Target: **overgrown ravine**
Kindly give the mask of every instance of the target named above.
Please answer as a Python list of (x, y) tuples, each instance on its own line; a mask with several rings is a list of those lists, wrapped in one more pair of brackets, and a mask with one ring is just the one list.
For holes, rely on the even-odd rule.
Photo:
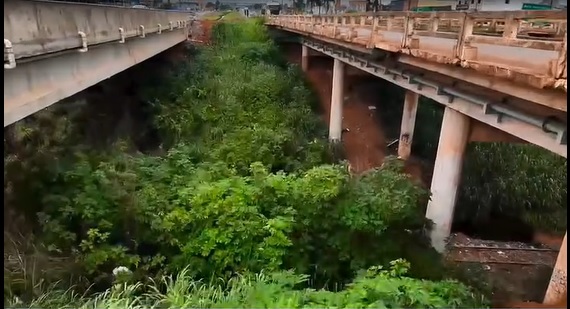
[[(287, 64), (259, 21), (219, 23), (212, 29), (212, 47), (182, 48), (168, 59), (159, 57), (107, 81), (114, 87), (103, 84), (5, 129), (5, 241), (4, 296), (5, 307), (78, 308), (284, 307), (293, 308), (322, 307), (352, 308), (375, 307), (477, 307), (487, 305), (480, 288), (475, 277), (458, 282), (452, 278), (467, 278), (461, 272), (443, 266), (423, 235), (424, 213), (428, 192), (402, 172), (402, 165), (396, 160), (361, 175), (351, 176), (343, 162), (332, 156), (326, 138), (326, 128), (315, 112), (318, 103), (298, 67)], [(111, 89), (131, 89), (128, 95)]]
[[(503, 242), (523, 242), (555, 249), (559, 248), (566, 228), (566, 173), (566, 160), (532, 145), (497, 143), (477, 143), (469, 145), (465, 162), (461, 191), (452, 231), (459, 233), (457, 240), (466, 236), (480, 239)], [(404, 94), (401, 88), (348, 66), (345, 78), (345, 94), (343, 112), (343, 145), (347, 159), (356, 173), (380, 166), (385, 156), (396, 153)], [(550, 277), (552, 267), (543, 265), (542, 257), (533, 257), (532, 252), (518, 251), (517, 255), (536, 265), (464, 264), (469, 268), (481, 269), (481, 275), (488, 278), (495, 294), (493, 299), (501, 303), (512, 299), (541, 301)], [(421, 97), (418, 114), (411, 158), (405, 162), (404, 171), (429, 189), (443, 113), (441, 105)], [(309, 68), (306, 75), (320, 97), (322, 121), (328, 122), (333, 65), (331, 57), (314, 55), (309, 59)], [(292, 63), (301, 64), (301, 48), (299, 44), (285, 42), (277, 36), (280, 47)], [(492, 255), (501, 253), (488, 252), (487, 259), (493, 259)], [(472, 255), (462, 257), (470, 260), (476, 257)]]

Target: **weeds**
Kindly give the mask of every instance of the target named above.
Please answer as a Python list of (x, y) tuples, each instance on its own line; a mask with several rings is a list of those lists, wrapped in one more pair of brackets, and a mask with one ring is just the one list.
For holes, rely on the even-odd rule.
[[(422, 207), (429, 194), (400, 172), (401, 166), (386, 166), (357, 177), (351, 177), (344, 166), (331, 158), (324, 129), (310, 107), (312, 96), (302, 81), (298, 68), (288, 67), (280, 57), (259, 20), (221, 25), (213, 28), (215, 46), (197, 53), (193, 62), (181, 63), (176, 73), (145, 93), (154, 113), (154, 126), (160, 132), (163, 155), (158, 156), (126, 151), (120, 143), (103, 151), (87, 151), (70, 143), (60, 147), (67, 150), (65, 163), (55, 169), (47, 169), (45, 161), (37, 162), (45, 176), (36, 185), (39, 239), (52, 253), (71, 257), (78, 268), (74, 273), (87, 277), (92, 286), (50, 290), (21, 300), (19, 306), (98, 308), (263, 307), (303, 308), (314, 307), (458, 307), (480, 304), (470, 289), (454, 281), (430, 281), (421, 279), (443, 278), (437, 256), (419, 232), (426, 224)], [(126, 278), (118, 278), (118, 266), (132, 270)], [(13, 306), (19, 291), (11, 290), (7, 302)], [(357, 278), (356, 272), (374, 265), (381, 265)], [(33, 168), (17, 165), (24, 179)], [(339, 288), (333, 292), (320, 289), (325, 286)], [(410, 265), (398, 258), (410, 259)]]

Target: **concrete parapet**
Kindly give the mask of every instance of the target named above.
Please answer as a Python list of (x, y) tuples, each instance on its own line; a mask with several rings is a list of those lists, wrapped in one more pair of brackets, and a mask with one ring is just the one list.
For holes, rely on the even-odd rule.
[(84, 34), (87, 45), (92, 45), (105, 43), (133, 37), (141, 37), (148, 34), (182, 28), (189, 25), (190, 15), (186, 13), (147, 9), (137, 9), (89, 4), (55, 2), (43, 1), (28, 1), (6, 0), (4, 4), (4, 38), (11, 42), (16, 59), (35, 56), (72, 49), (81, 48), (83, 44), (80, 32)]

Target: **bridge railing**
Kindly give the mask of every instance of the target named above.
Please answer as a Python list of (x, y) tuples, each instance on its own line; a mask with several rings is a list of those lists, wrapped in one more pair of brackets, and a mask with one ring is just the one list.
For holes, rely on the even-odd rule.
[[(94, 4), (44, 1), (33, 1), (5, 0), (4, 5), (4, 61), (12, 63), (18, 59), (76, 49), (85, 50), (90, 46), (114, 42), (123, 43), (127, 40), (138, 37), (143, 38), (149, 35), (154, 35), (187, 28), (190, 22), (190, 15), (185, 12), (171, 12), (162, 10), (146, 9), (134, 9), (126, 7), (110, 6)], [(10, 68), (14, 64), (7, 64)]]
[(566, 11), (527, 11), (466, 13), (462, 12), (389, 12), (334, 15), (281, 15), (268, 17), (268, 24), (280, 27), (304, 34), (314, 35), (368, 48), (377, 48), (393, 52), (402, 53), (440, 63), (459, 65), (498, 76), (502, 76), (517, 80), (523, 79), (528, 83), (540, 88), (549, 87), (566, 89), (566, 45), (567, 16)]

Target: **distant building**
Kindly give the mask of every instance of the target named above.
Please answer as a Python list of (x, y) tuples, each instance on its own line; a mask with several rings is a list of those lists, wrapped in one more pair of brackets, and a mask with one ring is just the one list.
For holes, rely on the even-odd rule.
[(349, 0), (348, 3), (348, 10), (351, 10), (359, 12), (366, 12), (367, 0)]
[(567, 0), (457, 0), (454, 6), (454, 10), (477, 11), (501, 11), (524, 10), (537, 10), (560, 9), (565, 9), (567, 5)]
[(419, 6), (423, 5), (421, 0), (392, 0), (389, 4), (388, 6), (389, 10), (394, 11), (407, 11), (412, 10), (418, 7)]

